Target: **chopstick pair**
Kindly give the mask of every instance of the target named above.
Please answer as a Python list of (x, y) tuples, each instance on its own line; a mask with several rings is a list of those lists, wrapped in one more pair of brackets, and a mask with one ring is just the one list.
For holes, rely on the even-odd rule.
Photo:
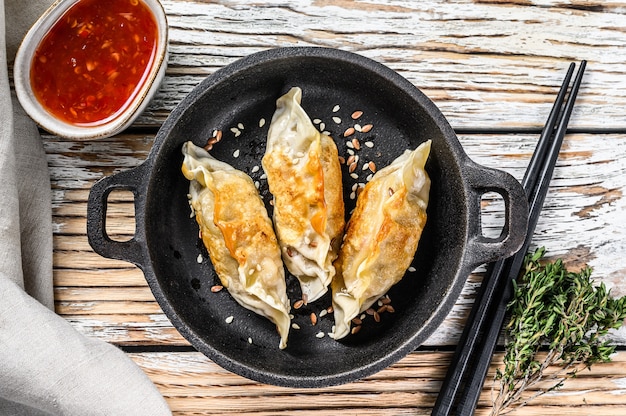
[[(507, 307), (512, 295), (512, 281), (517, 278), (530, 245), (546, 195), (587, 62), (582, 60), (573, 84), (568, 94), (568, 90), (575, 66), (571, 63), (541, 135), (522, 182), (529, 204), (529, 222), (526, 238), (520, 250), (511, 257), (493, 263), (489, 266), (478, 293), (432, 412), (435, 416), (452, 415), (472, 415), (477, 404), (505, 316)], [(567, 103), (563, 107), (567, 95)]]

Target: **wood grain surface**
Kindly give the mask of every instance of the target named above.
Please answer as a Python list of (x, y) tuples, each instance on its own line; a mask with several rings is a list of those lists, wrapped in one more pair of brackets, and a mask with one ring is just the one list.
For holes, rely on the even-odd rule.
[[(81, 143), (44, 135), (44, 144), (48, 157), (53, 195), (54, 247), (54, 275), (56, 310), (81, 332), (125, 348), (162, 391), (176, 415), (420, 415), (429, 413), (485, 269), (481, 266), (469, 276), (459, 300), (441, 327), (421, 348), (389, 368), (362, 381), (325, 389), (288, 389), (258, 384), (227, 372), (193, 350), (160, 310), (140, 270), (124, 261), (106, 259), (93, 252), (86, 237), (87, 200), (91, 186), (98, 179), (139, 165), (148, 155), (158, 128), (181, 99), (206, 77), (239, 58), (273, 47), (320, 46), (350, 50), (384, 63), (401, 74), (428, 95), (448, 118), (470, 158), (483, 165), (506, 171), (521, 180), (569, 62), (587, 59), (589, 64), (532, 246), (546, 246), (549, 256), (563, 258), (570, 269), (591, 265), (595, 279), (608, 285), (616, 297), (626, 295), (626, 209), (626, 48), (626, 3), (615, 1), (403, 1), (397, 0), (329, 1), (205, 1), (163, 0), (170, 27), (169, 67), (160, 91), (132, 128), (113, 138)], [(626, 353), (619, 351), (611, 364), (599, 364), (570, 382), (561, 390), (539, 398), (514, 415), (626, 415)], [(130, 239), (134, 233), (134, 204), (130, 192), (115, 192), (109, 198), (106, 229), (113, 239)], [(498, 233), (503, 221), (502, 201), (496, 194), (483, 196), (483, 233)], [(493, 377), (488, 378), (477, 414), (488, 414)], [(613, 331), (609, 337), (622, 348), (626, 347), (626, 330)], [(492, 363), (492, 376), (502, 357), (498, 352)]]

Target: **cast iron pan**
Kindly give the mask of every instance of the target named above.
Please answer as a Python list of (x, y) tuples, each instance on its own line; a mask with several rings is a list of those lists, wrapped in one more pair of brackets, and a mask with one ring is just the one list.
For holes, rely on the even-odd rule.
[[(478, 165), (467, 157), (450, 126), (435, 105), (408, 81), (390, 69), (362, 56), (339, 50), (307, 47), (274, 49), (252, 55), (223, 68), (204, 80), (176, 107), (160, 129), (147, 160), (138, 167), (100, 180), (93, 187), (89, 195), (87, 232), (92, 249), (106, 257), (126, 260), (140, 266), (157, 301), (173, 324), (194, 347), (224, 368), (253, 380), (282, 386), (315, 387), (340, 384), (368, 376), (390, 365), (423, 343), (447, 316), (470, 273), (477, 265), (511, 255), (523, 244), (527, 221), (527, 202), (522, 187), (510, 174)], [(374, 161), (379, 168), (385, 166), (406, 149), (413, 149), (428, 138), (434, 140), (427, 168), (432, 181), (427, 223), (413, 263), (413, 268), (389, 293), (395, 313), (382, 313), (380, 323), (368, 316), (360, 332), (337, 342), (326, 335), (334, 325), (332, 314), (321, 317), (313, 327), (309, 314), (330, 307), (330, 295), (292, 312), (300, 330), (291, 330), (287, 350), (278, 350), (278, 336), (273, 324), (236, 304), (226, 290), (213, 294), (210, 289), (218, 280), (200, 240), (187, 200), (189, 182), (181, 175), (181, 144), (189, 139), (203, 147), (216, 129), (223, 130), (223, 138), (211, 151), (214, 156), (250, 174), (260, 185), (260, 190), (272, 215), (266, 181), (252, 167), (260, 165), (265, 149), (266, 133), (278, 98), (294, 85), (303, 88), (302, 105), (312, 119), (320, 119), (337, 142), (340, 155), (348, 156), (343, 131), (356, 123), (374, 125), (369, 133), (359, 133), (361, 162)], [(134, 195), (136, 227), (134, 238), (126, 242), (112, 241), (104, 231), (108, 194), (114, 189), (130, 190)], [(491, 190), (504, 196), (506, 217), (501, 237), (493, 239), (481, 235), (480, 198)], [(364, 182), (370, 171), (363, 171), (359, 162), (358, 179), (351, 178), (344, 164), (344, 187), (347, 212), (355, 205), (350, 196), (353, 183)], [(287, 276), (290, 302), (300, 299), (300, 292), (294, 277)], [(357, 123), (349, 117), (356, 110), (364, 111)], [(239, 124), (240, 136), (230, 131)], [(375, 144), (372, 148), (363, 145), (367, 140)], [(225, 322), (232, 315), (232, 323)]]

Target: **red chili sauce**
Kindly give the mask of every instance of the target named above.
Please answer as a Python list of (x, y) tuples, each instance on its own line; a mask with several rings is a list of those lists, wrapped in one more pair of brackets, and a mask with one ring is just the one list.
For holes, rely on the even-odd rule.
[(157, 25), (153, 14), (141, 0), (80, 0), (67, 11), (53, 26), (38, 47), (33, 58), (31, 72), (31, 83), (35, 96), (48, 111), (61, 120), (77, 125), (99, 125), (111, 119), (124, 110), (136, 95), (149, 72), (155, 57), (157, 38)]

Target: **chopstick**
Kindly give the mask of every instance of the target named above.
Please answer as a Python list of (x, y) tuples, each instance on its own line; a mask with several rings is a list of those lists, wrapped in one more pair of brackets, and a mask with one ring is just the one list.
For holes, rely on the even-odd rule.
[[(529, 222), (526, 238), (519, 251), (509, 258), (494, 262), (489, 266), (461, 337), (431, 415), (471, 415), (475, 410), (506, 313), (506, 309), (512, 295), (512, 282), (518, 275), (531, 242), (547, 192), (557, 159), (586, 66), (584, 59), (580, 64), (576, 77), (568, 95), (567, 93), (575, 65), (571, 63), (546, 123), (521, 184), (527, 194), (529, 205)], [(567, 94), (567, 101), (563, 110), (562, 107)]]

